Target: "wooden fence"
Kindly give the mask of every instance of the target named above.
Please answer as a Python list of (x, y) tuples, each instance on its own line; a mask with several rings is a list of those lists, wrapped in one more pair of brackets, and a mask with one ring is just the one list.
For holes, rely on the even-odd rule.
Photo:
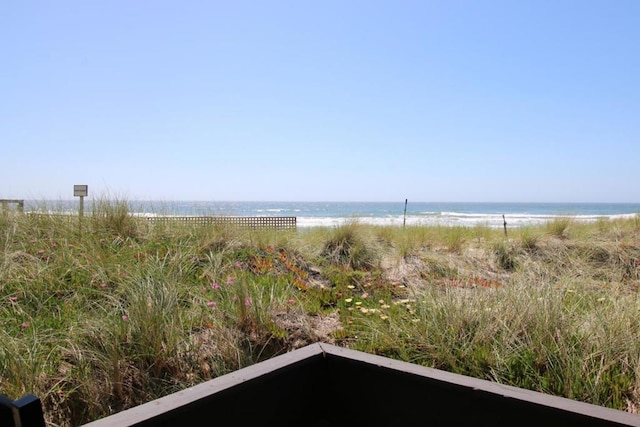
[[(134, 217), (153, 225), (160, 224), (173, 224), (180, 223), (185, 225), (202, 226), (212, 226), (219, 225), (240, 227), (254, 229), (271, 229), (284, 230), (297, 228), (297, 217), (273, 217), (269, 216), (255, 217), (225, 216), (159, 216), (155, 217)], [(67, 219), (71, 221), (78, 220), (78, 215), (69, 214), (41, 213), (29, 213), (29, 215), (36, 217), (54, 217)]]
[(22, 199), (0, 199), (0, 205), (2, 208), (2, 212), (7, 211), (8, 207), (9, 204), (13, 204), (17, 205), (17, 208), (19, 212), (24, 212), (24, 200)]
[(276, 229), (296, 229), (297, 223), (297, 217), (272, 217), (268, 216), (256, 217), (222, 216), (184, 216), (178, 217), (164, 216), (158, 217), (145, 217), (149, 222), (155, 224), (163, 224), (179, 222), (179, 223), (202, 226), (213, 225), (225, 225), (242, 227), (256, 229), (263, 229), (267, 228)]

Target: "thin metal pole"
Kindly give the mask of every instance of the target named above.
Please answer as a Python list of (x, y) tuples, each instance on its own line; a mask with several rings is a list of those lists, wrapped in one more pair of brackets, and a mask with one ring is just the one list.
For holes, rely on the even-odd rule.
[(503, 218), (503, 224), (505, 237), (507, 237), (507, 224), (504, 213), (502, 216)]
[(406, 225), (406, 214), (408, 199), (405, 199), (404, 215), (403, 222), (403, 229)]

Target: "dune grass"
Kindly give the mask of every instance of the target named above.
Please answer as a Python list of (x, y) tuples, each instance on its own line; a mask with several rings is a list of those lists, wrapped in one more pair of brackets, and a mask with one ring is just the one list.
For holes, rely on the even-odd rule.
[(14, 399), (31, 392), (43, 398), (48, 423), (58, 426), (79, 425), (319, 340), (494, 381), (633, 412), (640, 403), (640, 325), (638, 291), (640, 276), (640, 228), (638, 218), (582, 224), (563, 218), (545, 226), (510, 231), (508, 240), (502, 231), (485, 228), (409, 227), (374, 227), (352, 222), (343, 226), (282, 232), (166, 224), (151, 225), (128, 214), (126, 201), (96, 204), (80, 225), (74, 216), (0, 214), (0, 384), (0, 392)]

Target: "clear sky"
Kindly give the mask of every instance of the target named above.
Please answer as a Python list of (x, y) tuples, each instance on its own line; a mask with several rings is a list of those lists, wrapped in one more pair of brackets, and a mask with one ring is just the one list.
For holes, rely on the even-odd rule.
[(88, 184), (91, 196), (146, 200), (396, 201), (463, 201), (640, 202), (640, 0), (483, 0), (359, 1), (355, 0), (289, 1), (27, 0), (0, 2), (0, 198), (73, 199), (73, 184)]

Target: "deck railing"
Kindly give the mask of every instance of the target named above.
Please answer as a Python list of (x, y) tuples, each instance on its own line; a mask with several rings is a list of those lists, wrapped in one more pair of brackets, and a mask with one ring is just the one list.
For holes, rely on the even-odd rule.
[(45, 423), (42, 406), (40, 399), (33, 395), (27, 395), (15, 401), (10, 399), (0, 393), (0, 426), (5, 427), (45, 427)]
[[(317, 343), (276, 357), (92, 422), (84, 427), (150, 427), (218, 425), (313, 426), (389, 426), (436, 425), (504, 427), (516, 425), (592, 427), (611, 426), (640, 426), (640, 417), (629, 413), (447, 372), (321, 343)], [(31, 396), (33, 418), (23, 409), (18, 427), (43, 427), (41, 403)], [(11, 418), (3, 419), (0, 413), (0, 426), (11, 425)]]

